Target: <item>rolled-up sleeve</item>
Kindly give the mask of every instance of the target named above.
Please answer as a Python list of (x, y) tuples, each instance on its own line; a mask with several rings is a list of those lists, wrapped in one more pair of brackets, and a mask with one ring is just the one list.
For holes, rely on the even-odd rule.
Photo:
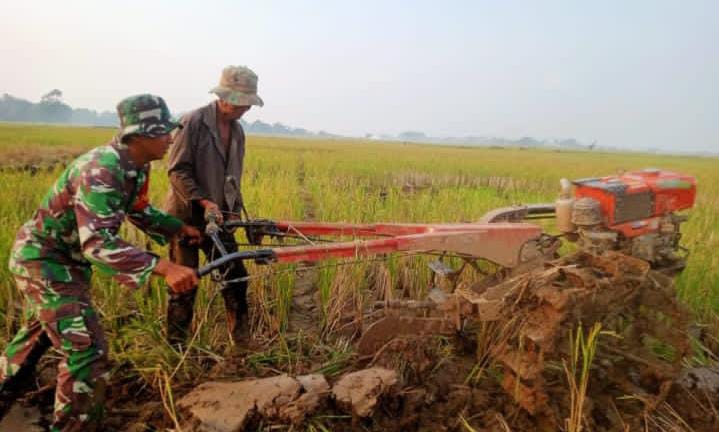
[(122, 181), (109, 167), (93, 167), (87, 169), (80, 175), (75, 196), (74, 210), (77, 223), (82, 255), (102, 272), (110, 275), (124, 285), (134, 288), (144, 285), (158, 261), (157, 256), (141, 250), (120, 238), (118, 232), (125, 216), (123, 205), (124, 199)]

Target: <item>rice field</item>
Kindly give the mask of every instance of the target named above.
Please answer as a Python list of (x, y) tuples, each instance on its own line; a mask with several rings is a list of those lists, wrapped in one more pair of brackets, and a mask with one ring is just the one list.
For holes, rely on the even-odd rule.
[[(683, 245), (691, 251), (688, 266), (677, 281), (679, 295), (701, 323), (713, 323), (719, 311), (719, 223), (719, 160), (710, 158), (663, 156), (635, 153), (608, 153), (509, 148), (464, 148), (356, 140), (317, 140), (248, 136), (242, 192), (250, 215), (269, 219), (362, 222), (473, 222), (489, 209), (520, 203), (549, 202), (557, 198), (559, 179), (606, 175), (622, 170), (657, 167), (695, 175), (698, 180), (698, 201), (683, 229)], [(173, 412), (170, 388), (177, 382), (199, 382), (211, 367), (233, 351), (224, 330), (223, 313), (210, 282), (204, 280), (197, 303), (195, 338), (187, 352), (177, 352), (165, 344), (162, 334), (167, 290), (159, 279), (136, 293), (96, 274), (92, 292), (111, 345), (111, 353), (118, 375), (147, 382), (162, 395), (167, 412)], [(108, 129), (0, 124), (0, 349), (14, 331), (21, 305), (5, 263), (17, 229), (31, 214), (68, 159), (110, 139), (114, 131)], [(340, 372), (349, 359), (349, 345), (344, 338), (325, 338), (311, 346), (303, 345), (301, 334), (289, 334), (293, 290), (298, 277), (293, 268), (250, 265), (251, 279), (252, 331), (275, 339), (271, 349), (247, 355), (246, 363), (251, 369), (274, 368), (289, 372), (311, 369), (331, 374)], [(430, 274), (422, 258), (391, 257), (379, 264), (373, 261), (350, 266), (317, 268), (316, 295), (320, 316), (317, 326), (324, 335), (342, 331), (344, 311), (360, 308), (369, 284), (428, 286)], [(164, 161), (154, 162), (151, 189), (152, 202), (160, 207), (168, 187)], [(149, 244), (145, 236), (126, 225), (122, 235), (143, 247)], [(304, 364), (302, 355), (324, 358), (320, 364)], [(166, 256), (166, 249), (151, 244), (152, 251)]]

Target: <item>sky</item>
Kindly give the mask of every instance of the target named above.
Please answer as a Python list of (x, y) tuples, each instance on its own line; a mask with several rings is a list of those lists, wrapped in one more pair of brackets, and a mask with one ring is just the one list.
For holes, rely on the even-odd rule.
[(173, 112), (189, 111), (214, 99), (208, 92), (217, 82), (224, 65), (249, 65), (259, 76), (259, 92), (266, 106), (252, 109), (244, 118), (357, 136), (420, 131), (432, 136), (493, 136), (509, 138), (575, 138), (586, 143), (595, 141), (601, 146), (672, 151), (717, 151), (719, 147), (719, 1), (580, 1), (491, 1), (413, 0), (299, 1), (65, 0), (0, 0), (0, 92), (36, 101), (52, 88), (63, 90), (65, 101), (72, 106), (111, 111), (121, 98), (146, 91), (164, 96)]

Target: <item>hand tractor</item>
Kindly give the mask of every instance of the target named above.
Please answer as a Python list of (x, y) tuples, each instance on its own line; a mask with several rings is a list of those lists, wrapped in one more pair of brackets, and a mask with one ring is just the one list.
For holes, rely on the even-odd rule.
[[(431, 288), (424, 299), (394, 299), (389, 296), (371, 305), (373, 317), (381, 317), (366, 324), (356, 344), (360, 355), (372, 355), (396, 338), (472, 334), (479, 325), (493, 325), (495, 330), (482, 358), (502, 365), (502, 385), (528, 413), (542, 413), (552, 396), (550, 364), (566, 354), (567, 336), (579, 326), (600, 323), (603, 330), (612, 334), (601, 347), (605, 361), (612, 365), (603, 382), (628, 394), (647, 393), (657, 402), (665, 396), (690, 345), (686, 336), (687, 314), (676, 299), (671, 278), (685, 267), (687, 252), (680, 244), (680, 226), (688, 218), (682, 213), (695, 203), (696, 181), (694, 177), (664, 170), (648, 169), (609, 176), (568, 181), (562, 178), (560, 196), (555, 203), (512, 206), (491, 211), (473, 223), (433, 224), (387, 223), (365, 224), (248, 220), (227, 221), (220, 226), (210, 221), (207, 232), (223, 255), (197, 270), (203, 276), (237, 260), (252, 260), (261, 264), (313, 262), (331, 259), (356, 259), (399, 252), (424, 253), (453, 257), (464, 264), (457, 270), (439, 260), (429, 263), (435, 277), (451, 282)], [(218, 230), (244, 227), (248, 241), (260, 248), (226, 254), (218, 238)], [(261, 247), (265, 237), (306, 239), (309, 243), (297, 246)], [(458, 274), (467, 267), (485, 276), (475, 280), (459, 282)], [(554, 218), (555, 228), (549, 230), (534, 221)], [(352, 241), (326, 242), (332, 236)]]

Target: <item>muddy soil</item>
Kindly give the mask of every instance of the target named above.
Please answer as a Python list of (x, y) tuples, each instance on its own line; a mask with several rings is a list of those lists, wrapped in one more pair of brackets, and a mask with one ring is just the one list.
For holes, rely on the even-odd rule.
[(22, 432), (42, 432), (45, 430), (42, 425), (43, 421), (42, 414), (38, 408), (33, 406), (23, 406), (19, 404), (15, 404), (3, 418), (0, 422), (0, 431), (5, 431), (9, 432), (13, 431)]
[[(719, 368), (703, 367), (686, 368), (682, 360), (688, 352), (686, 312), (676, 301), (671, 280), (639, 263), (612, 255), (596, 259), (585, 255), (559, 261), (513, 281), (505, 291), (489, 288), (499, 320), (477, 324), (452, 337), (401, 337), (392, 340), (371, 356), (356, 357), (340, 375), (301, 375), (315, 369), (322, 359), (309, 359), (294, 366), (295, 377), (271, 368), (257, 371), (248, 368), (243, 353), (229, 359), (211, 371), (208, 381), (196, 387), (178, 382), (174, 390), (183, 430), (255, 430), (277, 426), (281, 430), (303, 430), (314, 429), (372, 431), (565, 431), (572, 404), (568, 373), (572, 349), (569, 342), (583, 323), (601, 322), (603, 331), (590, 372), (582, 414), (587, 431), (719, 431)], [(110, 392), (106, 431), (166, 430), (175, 427), (156, 392), (133, 381), (116, 377)], [(52, 401), (52, 363), (45, 362), (39, 386), (44, 388), (28, 401), (41, 408), (42, 418), (32, 415), (25, 431), (48, 422)], [(17, 409), (3, 421), (21, 421), (27, 416)]]
[[(305, 421), (315, 415), (327, 418), (322, 424), (330, 430), (375, 431), (556, 431), (562, 429), (564, 417), (554, 418), (546, 415), (530, 414), (519, 406), (513, 397), (504, 390), (500, 381), (491, 370), (477, 381), (465, 379), (471, 374), (474, 365), (469, 356), (446, 358), (446, 353), (440, 354), (446, 347), (446, 340), (416, 341), (406, 340), (385, 351), (375, 362), (391, 365), (404, 372), (384, 381), (378, 378), (374, 369), (362, 369), (331, 381), (331, 392), (318, 409), (305, 411)], [(716, 431), (719, 425), (711, 411), (719, 402), (719, 393), (712, 392), (710, 375), (719, 376), (719, 371), (686, 372), (696, 377), (689, 380), (679, 380), (674, 384), (665, 402), (649, 410), (645, 401), (638, 399), (621, 400), (610, 395), (592, 392), (592, 387), (602, 388), (592, 381), (585, 411), (591, 431), (649, 430), (654, 431)], [(292, 424), (274, 414), (256, 416), (243, 430), (253, 430), (260, 425), (267, 427)], [(555, 393), (557, 406), (566, 406), (569, 397), (565, 394)], [(425, 367), (415, 369), (407, 366), (416, 360)], [(272, 397), (274, 402), (281, 405), (282, 397)], [(706, 389), (706, 393), (697, 392), (697, 386)], [(306, 422), (298, 426), (301, 430), (311, 423)], [(278, 413), (285, 409), (275, 407), (273, 412)], [(274, 391), (265, 391), (265, 395), (278, 394)]]
[[(719, 375), (713, 368), (682, 370), (682, 359), (689, 354), (688, 314), (676, 300), (672, 280), (651, 269), (645, 262), (615, 253), (598, 256), (579, 254), (556, 261), (531, 273), (512, 278), (490, 288), (478, 288), (473, 291), (490, 301), (494, 318), (482, 330), (474, 329), (456, 337), (403, 337), (392, 340), (371, 356), (360, 357), (352, 367), (358, 371), (330, 380), (333, 397), (323, 413), (331, 419), (325, 425), (341, 430), (457, 431), (462, 430), (492, 431), (496, 430), (551, 431), (564, 429), (572, 411), (573, 395), (570, 391), (569, 377), (581, 378), (573, 369), (571, 359), (577, 332), (587, 332), (586, 323), (601, 323), (603, 332), (589, 374), (587, 392), (581, 413), (586, 430), (600, 431), (639, 430), (719, 430), (716, 415)], [(397, 373), (397, 381), (383, 385), (365, 369), (378, 367)], [(356, 374), (368, 374), (357, 386), (348, 385)], [(369, 402), (369, 408), (353, 402), (354, 397)], [(483, 331), (485, 335), (484, 344), (478, 342)]]
[[(440, 338), (414, 340), (397, 339), (375, 359), (355, 362), (356, 373), (372, 368), (395, 371), (396, 375), (380, 385), (374, 373), (359, 380), (359, 385), (348, 384), (352, 391), (345, 391), (343, 381), (352, 382), (346, 375), (326, 379), (278, 375), (258, 384), (251, 379), (235, 382), (207, 382), (194, 389), (187, 385), (175, 388), (184, 431), (219, 430), (257, 430), (261, 427), (296, 425), (294, 430), (305, 430), (320, 417), (322, 426), (333, 431), (469, 431), (468, 426), (477, 431), (560, 431), (569, 399), (565, 382), (554, 382), (550, 392), (559, 411), (556, 417), (528, 414), (503, 387), (500, 367), (489, 368), (480, 375), (473, 373), (476, 364), (471, 345), (465, 341)], [(665, 401), (650, 410), (640, 394), (626, 400), (594, 389), (606, 389), (600, 378), (591, 380), (585, 412), (591, 422), (591, 431), (647, 430), (652, 431), (719, 431), (715, 409), (719, 406), (719, 370), (710, 368), (684, 369), (680, 378), (673, 383)], [(166, 413), (158, 395), (148, 389), (115, 381), (109, 396), (108, 415), (104, 431), (164, 431), (175, 427)], [(16, 404), (12, 411), (0, 424), (0, 430), (41, 431), (49, 423), (53, 389), (47, 389), (31, 400), (30, 408)], [(203, 429), (195, 411), (215, 422), (216, 429)], [(197, 390), (209, 393), (215, 402), (191, 396)], [(224, 425), (237, 426), (229, 429), (220, 429)]]

